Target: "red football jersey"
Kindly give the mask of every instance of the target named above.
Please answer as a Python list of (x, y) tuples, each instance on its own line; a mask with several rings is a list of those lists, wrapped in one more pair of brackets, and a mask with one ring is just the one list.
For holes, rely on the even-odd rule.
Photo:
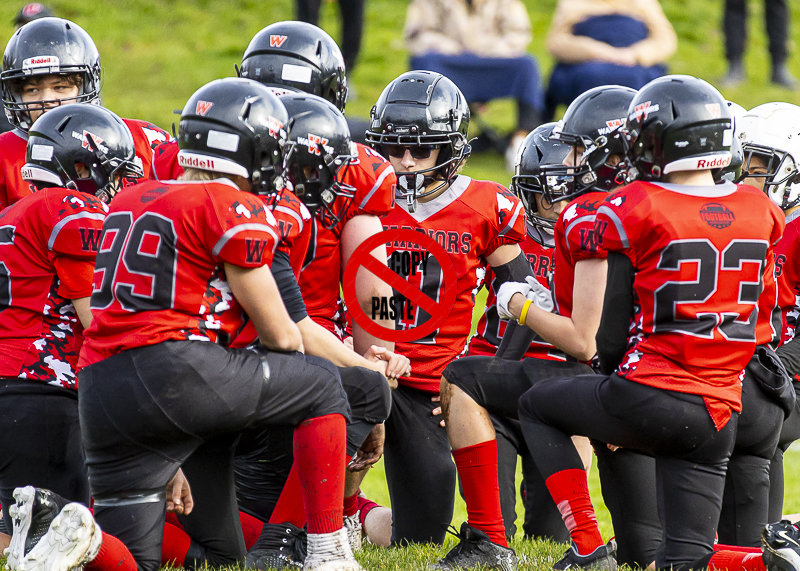
[(0, 214), (0, 355), (0, 377), (21, 377), (73, 389), (77, 389), (76, 370), (79, 350), (83, 341), (83, 330), (71, 301), (89, 296), (92, 290), (91, 277), (107, 207), (94, 196), (63, 188), (47, 188), (24, 197)]
[(579, 260), (594, 258), (605, 258), (606, 254), (598, 245), (594, 228), (596, 211), (609, 194), (603, 192), (591, 192), (582, 195), (572, 201), (561, 213), (555, 227), (555, 265), (553, 291), (557, 310), (561, 316), (571, 317), (572, 312), (575, 266)]
[(223, 179), (211, 182), (175, 182), (149, 181), (130, 187), (115, 197), (104, 225), (100, 248), (96, 260), (92, 298), (93, 324), (88, 328), (79, 366), (86, 366), (124, 350), (174, 339), (210, 341), (227, 346), (246, 324), (247, 316), (232, 295), (225, 276), (223, 263), (252, 268), (270, 264), (278, 238), (275, 219), (259, 198), (240, 190), (231, 182)]
[[(469, 340), (468, 355), (473, 356), (494, 356), (506, 329), (508, 322), (499, 318), (496, 305), (497, 299), (496, 292), (500, 284), (495, 283), (495, 275), (489, 266), (485, 272), (484, 285), (488, 291), (485, 309), (480, 319), (476, 334)], [(531, 265), (532, 271), (541, 284), (549, 288), (552, 275), (555, 249), (552, 237), (543, 243), (531, 237), (530, 231), (520, 245)], [(537, 335), (523, 358), (534, 358), (558, 360), (565, 360), (564, 353), (542, 339)], [(532, 230), (534, 236), (538, 236), (538, 231)]]
[(325, 229), (315, 218), (309, 248), (300, 278), (300, 287), (310, 316), (318, 323), (342, 338), (347, 326), (344, 306), (340, 298), (339, 279), (342, 272), (339, 239), (341, 228), (346, 221), (360, 214), (369, 214), (383, 217), (391, 211), (394, 204), (396, 177), (393, 167), (378, 153), (365, 145), (354, 143), (358, 150), (357, 157), (349, 166), (344, 174), (342, 182), (354, 187), (357, 191), (344, 216), (341, 224), (330, 230)]
[[(280, 242), (277, 249), (285, 252), (289, 255), (292, 268), (298, 279), (311, 239), (311, 214), (305, 205), (291, 191), (284, 191), (278, 202), (272, 210), (277, 221), (280, 232)], [(156, 146), (153, 170), (156, 180), (176, 180), (185, 171), (178, 163), (179, 144), (175, 139)]]
[[(19, 130), (15, 129), (0, 135), (0, 210), (32, 192), (32, 188), (22, 177), (20, 171), (26, 160), (27, 135)], [(136, 156), (142, 166), (145, 178), (155, 178), (152, 174), (153, 150), (160, 141), (170, 140), (168, 133), (148, 122), (130, 119), (123, 119), (132, 134), (135, 145)]]
[[(399, 380), (401, 384), (432, 393), (438, 393), (441, 377), (445, 367), (463, 351), (470, 332), (474, 305), (473, 291), (478, 284), (477, 271), (486, 266), (485, 257), (502, 245), (522, 242), (526, 235), (526, 218), (524, 208), (518, 198), (501, 185), (486, 181), (475, 181), (465, 176), (458, 176), (445, 192), (432, 201), (418, 204), (416, 212), (412, 214), (406, 211), (406, 205), (397, 204), (383, 222), (385, 229), (402, 229), (423, 230), (446, 250), (455, 267), (457, 279), (456, 299), (447, 319), (440, 328), (424, 338), (411, 343), (396, 343), (396, 351), (411, 360), (412, 374)], [(430, 255), (426, 267), (407, 277), (408, 281), (432, 299), (437, 300), (445, 284), (440, 262)], [(406, 315), (399, 316), (396, 324), (397, 330), (414, 328), (426, 322), (430, 317), (425, 311), (415, 306), (410, 320)], [(411, 252), (413, 248), (398, 242), (387, 244), (387, 252), (391, 256), (394, 251)]]
[(800, 217), (789, 216), (783, 236), (775, 248), (775, 259), (776, 277), (779, 285), (780, 299), (779, 304), (783, 312), (782, 344), (790, 341), (794, 338), (800, 314)]
[(595, 224), (598, 242), (603, 249), (623, 253), (630, 259), (636, 271), (634, 290), (641, 313), (639, 327), (642, 333), (633, 339), (617, 373), (624, 378), (660, 388), (703, 396), (716, 426), (720, 428), (727, 423), (732, 410), (741, 411), (741, 376), (758, 343), (768, 342), (769, 323), (757, 329), (757, 322), (769, 322), (769, 314), (759, 316), (759, 297), (774, 301), (776, 295), (773, 246), (781, 236), (785, 223), (783, 213), (760, 191), (748, 185), (737, 186), (730, 183), (706, 187), (636, 182), (610, 196), (598, 210)]

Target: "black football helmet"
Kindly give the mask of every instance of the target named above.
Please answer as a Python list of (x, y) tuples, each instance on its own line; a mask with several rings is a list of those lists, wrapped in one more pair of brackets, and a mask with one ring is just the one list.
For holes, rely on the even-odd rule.
[[(546, 197), (552, 202), (559, 200), (570, 200), (588, 191), (600, 191), (607, 192), (629, 182), (628, 174), (629, 166), (626, 160), (627, 142), (622, 131), (629, 106), (637, 92), (632, 88), (614, 85), (607, 85), (591, 89), (583, 93), (570, 104), (562, 120), (553, 130), (551, 138), (573, 148), (573, 166), (553, 165), (548, 164), (542, 169), (546, 176), (567, 176), (570, 180), (567, 190), (559, 195), (548, 195), (549, 190), (545, 188)], [(582, 155), (578, 157), (577, 150), (579, 146), (584, 148)], [(610, 162), (609, 157), (617, 157)]]
[[(440, 149), (436, 165), (432, 168), (414, 172), (398, 172), (397, 198), (406, 198), (410, 211), (415, 211), (417, 199), (432, 194), (453, 181), (457, 174), (458, 169), (472, 152), (467, 138), (470, 113), (466, 99), (453, 82), (441, 74), (429, 71), (413, 71), (402, 74), (385, 88), (371, 111), (370, 126), (366, 133), (366, 143), (388, 158), (388, 146), (432, 146)], [(423, 190), (436, 181), (442, 181), (440, 186), (428, 191)]]
[(571, 179), (565, 176), (545, 176), (542, 172), (542, 167), (546, 165), (561, 166), (567, 154), (572, 151), (572, 147), (550, 137), (557, 123), (548, 123), (538, 127), (527, 136), (521, 145), (511, 183), (510, 188), (523, 202), (528, 216), (528, 235), (537, 242), (542, 243), (544, 239), (552, 235), (556, 220), (541, 216), (538, 209), (535, 195), (543, 195), (546, 201), (550, 203), (551, 197), (556, 200), (568, 190)]
[(329, 230), (339, 224), (355, 194), (356, 188), (340, 182), (354, 156), (348, 125), (343, 115), (334, 105), (319, 97), (306, 94), (288, 94), (280, 97), (289, 115), (289, 143), (292, 151), (286, 154), (286, 175), (295, 193)]
[[(110, 110), (94, 105), (75, 105), (55, 108), (39, 117), (29, 130), (25, 165), (21, 168), (22, 178), (40, 189), (50, 187), (65, 187), (97, 196), (107, 204), (117, 191), (118, 178), (135, 179), (142, 178), (144, 174), (136, 159), (134, 142), (131, 132), (122, 120)], [(89, 178), (80, 178), (76, 170), (76, 163), (82, 163), (89, 171)]]
[[(6, 47), (3, 58), (3, 65), (0, 81), (5, 112), (10, 122), (25, 132), (31, 127), (30, 110), (44, 111), (52, 107), (68, 103), (98, 102), (102, 84), (102, 70), (98, 51), (91, 37), (77, 24), (61, 18), (48, 17), (35, 20), (21, 27), (13, 34)], [(22, 81), (35, 75), (63, 75), (80, 74), (82, 81), (78, 96), (57, 100), (23, 103), (19, 88)]]
[(190, 97), (181, 114), (178, 138), (179, 147), (178, 160), (180, 166), (241, 176), (249, 180), (252, 186), (251, 193), (268, 195), (283, 186), (283, 154), (287, 141), (288, 114), (283, 104), (268, 88), (252, 80), (240, 78), (226, 78), (213, 81), (200, 88)]
[(269, 25), (255, 35), (246, 49), (238, 72), (241, 77), (252, 79), (270, 87), (308, 93), (319, 96), (335, 105), (340, 111), (344, 112), (347, 93), (344, 59), (337, 44), (325, 31), (311, 24), (298, 21), (284, 21)]
[(647, 180), (660, 180), (663, 175), (678, 171), (713, 170), (727, 167), (731, 161), (731, 146), (733, 139), (733, 128), (730, 110), (725, 99), (713, 86), (698, 78), (682, 75), (670, 75), (653, 80), (641, 89), (629, 108), (626, 129), (630, 138), (630, 154), (632, 162), (640, 178)]

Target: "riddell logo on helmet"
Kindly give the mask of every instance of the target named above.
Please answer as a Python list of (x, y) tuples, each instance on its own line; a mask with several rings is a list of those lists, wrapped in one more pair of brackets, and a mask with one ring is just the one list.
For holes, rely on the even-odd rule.
[(278, 35), (270, 35), (270, 47), (276, 47), (280, 48), (286, 40), (288, 36)]
[(178, 162), (181, 167), (187, 167), (215, 171), (214, 159), (208, 158), (202, 159), (196, 156), (187, 156), (180, 154), (178, 156)]
[(23, 70), (25, 69), (42, 67), (59, 68), (59, 58), (56, 56), (37, 56), (23, 60), (22, 66)]
[(705, 169), (720, 168), (728, 166), (730, 162), (731, 158), (729, 157), (720, 157), (709, 160), (705, 159), (698, 159), (697, 165), (697, 169)]
[(213, 106), (213, 102), (204, 101), (202, 100), (198, 100), (196, 106), (196, 114), (201, 116), (205, 116), (211, 108)]

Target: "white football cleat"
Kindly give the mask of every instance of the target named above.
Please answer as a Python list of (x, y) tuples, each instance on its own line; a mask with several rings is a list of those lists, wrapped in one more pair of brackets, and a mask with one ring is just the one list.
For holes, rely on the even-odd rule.
[(308, 534), (308, 552), (304, 564), (304, 570), (325, 571), (364, 571), (353, 555), (346, 529), (344, 527), (335, 532), (323, 534)]
[(15, 571), (19, 568), (19, 563), (32, 549), (47, 532), (51, 523), (69, 501), (49, 490), (30, 486), (15, 489), (14, 493), (15, 503), (9, 507), (9, 514), (12, 519), (12, 541), (4, 553), (7, 557), (7, 564), (9, 568)]
[(360, 519), (360, 512), (358, 512), (351, 516), (344, 516), (343, 521), (344, 529), (346, 530), (351, 549), (354, 552), (362, 549), (362, 525)]
[(48, 531), (30, 552), (22, 558), (19, 564), (19, 571), (68, 571), (79, 568), (93, 560), (99, 552), (102, 542), (102, 532), (88, 508), (78, 503), (69, 503), (52, 522)]

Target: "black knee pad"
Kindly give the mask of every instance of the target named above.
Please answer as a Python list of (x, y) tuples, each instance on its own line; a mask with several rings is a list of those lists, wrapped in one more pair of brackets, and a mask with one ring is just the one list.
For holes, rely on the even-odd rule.
[(315, 410), (319, 412), (311, 417), (318, 417), (330, 414), (342, 414), (349, 423), (351, 419), (351, 412), (338, 369), (326, 359), (312, 356), (304, 356), (307, 362), (318, 367), (315, 375), (316, 389), (313, 393), (317, 395)]
[(391, 408), (391, 390), (384, 376), (376, 371), (360, 367), (339, 368), (342, 384), (347, 395), (353, 421), (360, 420), (372, 425), (384, 422), (388, 418)]

